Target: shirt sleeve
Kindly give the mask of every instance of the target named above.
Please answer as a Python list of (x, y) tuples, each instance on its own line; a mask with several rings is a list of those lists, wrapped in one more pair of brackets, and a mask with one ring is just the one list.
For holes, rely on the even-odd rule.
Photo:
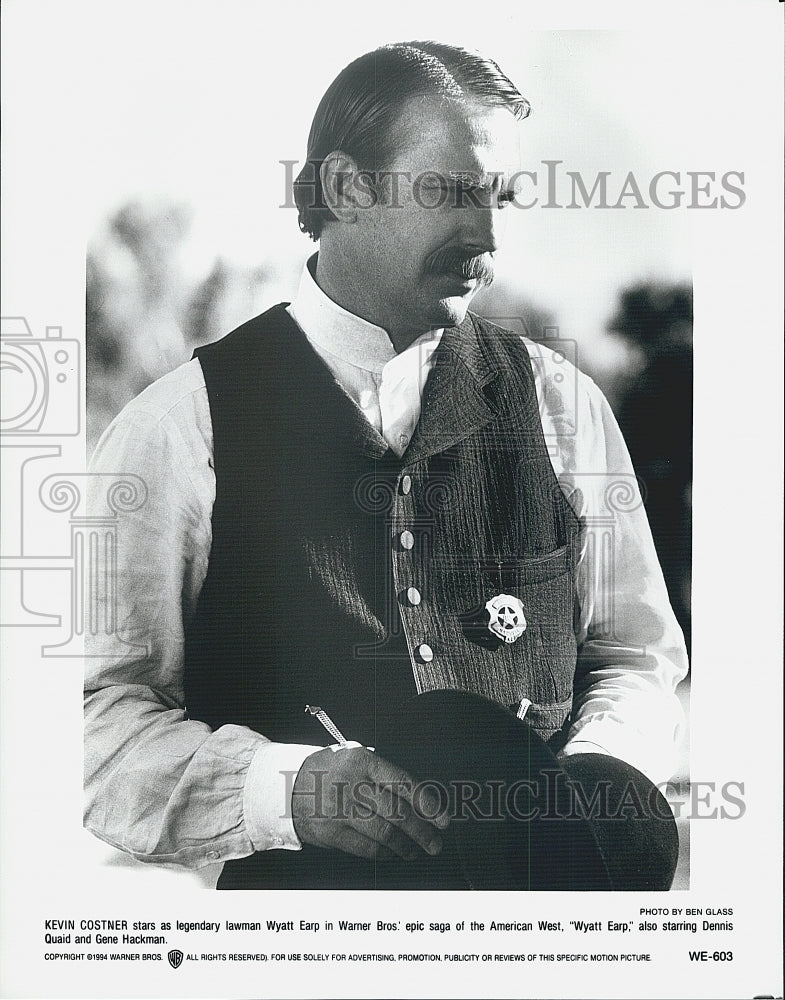
[(581, 543), (576, 579), (580, 610), (572, 724), (563, 753), (604, 752), (629, 762), (656, 783), (669, 779), (677, 765), (677, 745), (685, 719), (674, 689), (687, 672), (687, 659), (683, 636), (673, 613), (652, 538), (639, 487), (623, 437), (605, 397), (589, 378), (578, 374), (578, 392), (571, 462), (564, 467), (560, 479), (581, 523)]
[(556, 476), (580, 523), (579, 549), (576, 567), (576, 637), (578, 645), (571, 724), (562, 754), (605, 753), (630, 763), (656, 783), (666, 781), (678, 767), (678, 745), (685, 719), (675, 689), (688, 670), (684, 638), (673, 612), (653, 542), (640, 490), (625, 443), (607, 400), (592, 380), (566, 361), (564, 345), (525, 342), (532, 362), (544, 435)]
[(300, 849), (287, 799), (295, 775), (305, 758), (319, 747), (273, 743), (247, 727), (226, 724), (215, 731), (186, 715), (183, 677), (185, 628), (193, 614), (206, 572), (211, 542), (211, 514), (215, 491), (208, 403), (201, 384), (172, 396), (171, 385), (149, 389), (117, 417), (99, 443), (90, 466), (91, 509), (96, 517), (102, 515), (105, 496), (112, 483), (130, 481), (137, 484), (141, 502), (116, 512), (116, 544), (97, 546), (93, 552), (98, 577), (107, 581), (95, 607), (95, 620), (108, 626), (88, 630), (85, 645), (85, 826), (96, 836), (141, 860), (196, 868), (271, 848)]

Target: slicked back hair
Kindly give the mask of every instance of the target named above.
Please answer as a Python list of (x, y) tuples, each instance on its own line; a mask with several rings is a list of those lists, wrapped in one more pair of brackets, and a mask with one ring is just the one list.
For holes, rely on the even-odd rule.
[(301, 230), (317, 241), (324, 226), (333, 216), (324, 202), (319, 173), (323, 161), (331, 152), (339, 150), (353, 158), (362, 170), (379, 170), (393, 161), (395, 154), (396, 126), (405, 103), (415, 97), (435, 96), (460, 102), (473, 101), (493, 107), (505, 107), (518, 119), (524, 119), (531, 110), (528, 102), (494, 61), (462, 48), (430, 41), (389, 44), (359, 57), (342, 70), (325, 93), (316, 111), (309, 136), (306, 163), (294, 183), (294, 196)]

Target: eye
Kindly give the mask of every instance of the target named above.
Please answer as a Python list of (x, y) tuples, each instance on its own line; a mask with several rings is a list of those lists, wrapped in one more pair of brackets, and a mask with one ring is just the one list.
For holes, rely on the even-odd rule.
[(497, 201), (499, 209), (506, 209), (514, 200), (514, 192), (510, 191), (500, 191)]

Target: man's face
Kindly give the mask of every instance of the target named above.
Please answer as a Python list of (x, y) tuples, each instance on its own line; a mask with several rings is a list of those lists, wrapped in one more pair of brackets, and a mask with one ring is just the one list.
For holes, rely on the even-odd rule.
[(492, 279), (492, 256), (500, 246), (501, 213), (515, 194), (509, 186), (520, 166), (518, 122), (508, 110), (472, 104), (468, 108), (428, 97), (408, 103), (400, 121), (401, 143), (377, 204), (358, 213), (356, 239), (359, 250), (357, 265), (373, 290), (378, 321), (389, 330), (409, 330), (415, 335), (428, 329), (460, 324), (476, 291)]

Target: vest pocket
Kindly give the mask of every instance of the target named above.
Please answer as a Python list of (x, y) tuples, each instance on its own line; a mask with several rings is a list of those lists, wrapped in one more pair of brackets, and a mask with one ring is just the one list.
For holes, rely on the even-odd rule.
[(517, 598), (522, 603), (526, 624), (523, 633), (514, 641), (497, 648), (494, 657), (507, 674), (507, 681), (514, 689), (515, 697), (533, 702), (525, 717), (534, 728), (554, 732), (564, 723), (571, 705), (577, 650), (574, 631), (575, 590), (571, 546), (567, 545), (543, 555), (511, 558), (488, 557), (482, 560), (484, 600), (503, 594)]
[(547, 553), (530, 556), (498, 556), (492, 555), (484, 556), (481, 561), (481, 567), (486, 576), (495, 577), (502, 585), (506, 579), (512, 585), (517, 585), (542, 582), (550, 580), (572, 569), (572, 545), (566, 545)]

